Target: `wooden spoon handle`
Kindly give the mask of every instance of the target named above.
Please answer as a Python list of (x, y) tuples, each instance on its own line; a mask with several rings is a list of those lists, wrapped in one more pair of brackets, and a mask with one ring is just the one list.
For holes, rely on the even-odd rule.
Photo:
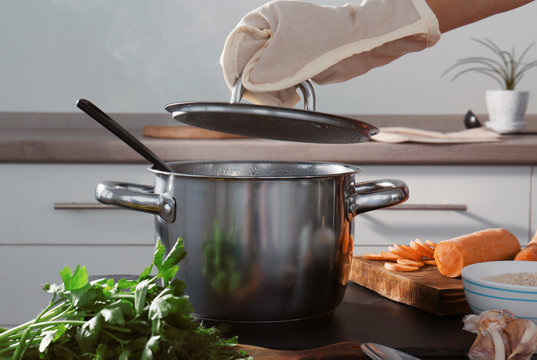
[(367, 357), (360, 348), (361, 343), (357, 342), (343, 342), (311, 349), (301, 350), (276, 350), (260, 347), (248, 345), (239, 345), (239, 348), (255, 358), (255, 360), (275, 360), (279, 359), (284, 360), (309, 360), (318, 359), (322, 360), (337, 359), (367, 359)]

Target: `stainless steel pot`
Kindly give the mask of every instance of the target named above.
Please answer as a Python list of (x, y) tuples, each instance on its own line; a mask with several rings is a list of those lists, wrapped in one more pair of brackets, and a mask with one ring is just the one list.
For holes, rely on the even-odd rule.
[(194, 314), (196, 318), (233, 323), (289, 322), (321, 317), (331, 313), (342, 300), (349, 274), (353, 245), (353, 218), (360, 213), (397, 204), (408, 198), (408, 187), (400, 180), (381, 180), (357, 182), (359, 167), (335, 163), (293, 162), (169, 162), (173, 172), (149, 169), (155, 176), (155, 187), (113, 182), (101, 182), (96, 189), (96, 197), (100, 202), (155, 214), (156, 234), (169, 250), (179, 237), (184, 241), (187, 255), (180, 265), (178, 277), (186, 282), (186, 291), (194, 306)]

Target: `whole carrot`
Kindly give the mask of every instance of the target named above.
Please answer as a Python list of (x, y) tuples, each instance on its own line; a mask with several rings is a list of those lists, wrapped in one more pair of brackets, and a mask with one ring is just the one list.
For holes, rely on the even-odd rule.
[(514, 260), (521, 261), (537, 261), (537, 232), (536, 232), (533, 237), (525, 248), (518, 252)]
[(442, 241), (435, 247), (434, 256), (439, 272), (443, 275), (449, 277), (457, 277), (461, 275), (461, 271), (463, 267), (474, 263), (499, 260), (509, 260), (514, 258), (521, 248), (520, 243), (516, 237), (508, 231), (502, 228), (493, 228), (479, 231), (454, 238), (449, 240)]

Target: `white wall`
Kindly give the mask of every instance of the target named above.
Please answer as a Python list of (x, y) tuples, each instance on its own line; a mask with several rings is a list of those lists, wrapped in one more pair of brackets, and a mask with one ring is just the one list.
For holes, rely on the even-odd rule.
[[(227, 101), (230, 93), (224, 83), (218, 61), (225, 38), (244, 14), (262, 4), (265, 0), (158, 0), (28, 0), (14, 1), (2, 0), (0, 4), (0, 111), (76, 112), (75, 102), (79, 98), (89, 98), (108, 112), (163, 112), (164, 104), (177, 101)], [(318, 111), (336, 113), (387, 114), (461, 114), (471, 109), (478, 113), (485, 112), (483, 91), (498, 86), (486, 77), (472, 74), (451, 83), (449, 77), (440, 76), (455, 60), (466, 56), (486, 53), (485, 49), (469, 39), (489, 37), (503, 47), (522, 49), (537, 38), (537, 2), (445, 34), (439, 43), (430, 49), (405, 56), (388, 65), (342, 84), (317, 86)], [(521, 89), (533, 91), (527, 113), (537, 113), (537, 68), (521, 82)], [(342, 4), (348, 1), (314, 0), (318, 4)], [(537, 45), (528, 55), (537, 59)]]

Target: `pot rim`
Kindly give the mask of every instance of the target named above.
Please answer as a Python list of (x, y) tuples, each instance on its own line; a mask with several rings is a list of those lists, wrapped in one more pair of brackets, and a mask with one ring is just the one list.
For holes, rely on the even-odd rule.
[[(302, 179), (325, 178), (345, 176), (356, 174), (362, 170), (356, 165), (332, 162), (302, 161), (272, 161), (222, 160), (214, 161), (208, 160), (190, 160), (184, 161), (167, 162), (173, 168), (183, 165), (187, 166), (198, 165), (206, 165), (205, 170), (209, 170), (208, 173), (191, 173), (179, 170), (174, 172), (170, 172), (154, 169), (152, 165), (146, 169), (157, 175), (170, 176), (177, 176), (193, 178), (232, 179), (259, 180)], [(279, 166), (281, 168), (285, 167), (290, 168), (297, 167), (304, 173), (286, 175), (275, 173), (268, 175), (262, 175), (254, 173), (246, 174), (238, 174), (232, 170), (227, 173), (210, 173), (210, 170), (215, 170), (210, 166), (214, 165), (233, 170), (232, 166), (247, 165), (249, 164), (258, 168)], [(318, 173), (305, 173), (313, 169), (322, 170)]]

